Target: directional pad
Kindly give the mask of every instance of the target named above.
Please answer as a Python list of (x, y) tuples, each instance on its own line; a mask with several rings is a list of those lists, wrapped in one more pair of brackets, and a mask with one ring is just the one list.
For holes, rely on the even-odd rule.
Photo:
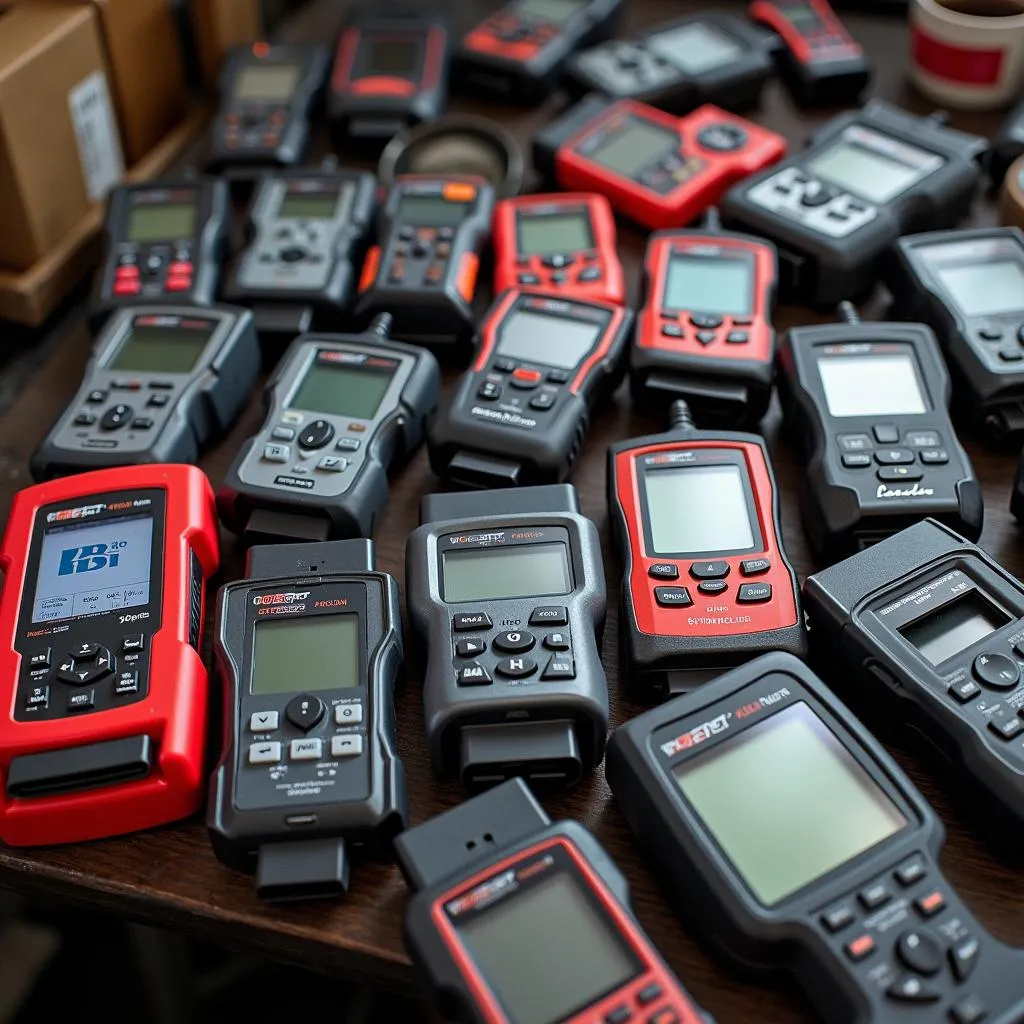
[(57, 668), (57, 676), (61, 681), (76, 686), (88, 685), (113, 673), (116, 667), (116, 660), (108, 649), (96, 643), (82, 643), (60, 659)]

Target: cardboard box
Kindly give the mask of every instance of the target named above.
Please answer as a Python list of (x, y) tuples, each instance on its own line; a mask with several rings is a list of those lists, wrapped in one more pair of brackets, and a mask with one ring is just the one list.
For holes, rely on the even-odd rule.
[(31, 3), (18, 5), (0, 19), (0, 264), (12, 270), (25, 270), (56, 247), (123, 176), (124, 167), (118, 130), (106, 77), (104, 56), (96, 14), (92, 7)]
[(216, 86), (223, 61), (228, 50), (234, 45), (263, 39), (262, 11), (259, 0), (191, 0), (191, 10), (198, 56), (204, 82), (211, 88)]
[(77, 3), (94, 7), (102, 32), (111, 87), (120, 125), (125, 158), (129, 166), (141, 159), (177, 125), (185, 114), (189, 98), (178, 28), (167, 0), (15, 0), (34, 7), (54, 3)]

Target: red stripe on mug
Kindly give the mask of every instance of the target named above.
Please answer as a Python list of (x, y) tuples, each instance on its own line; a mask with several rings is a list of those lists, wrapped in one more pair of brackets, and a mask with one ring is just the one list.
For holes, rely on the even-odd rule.
[(912, 31), (912, 58), (919, 68), (932, 75), (954, 82), (972, 85), (993, 85), (999, 82), (1006, 49), (969, 49), (939, 40), (929, 35), (918, 25), (914, 25)]

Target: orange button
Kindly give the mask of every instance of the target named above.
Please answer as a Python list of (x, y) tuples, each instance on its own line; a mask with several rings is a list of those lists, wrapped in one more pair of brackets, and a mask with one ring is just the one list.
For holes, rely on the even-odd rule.
[(266, 42), (258, 42), (253, 44), (252, 51), (256, 57), (265, 58), (270, 52), (270, 45)]
[(169, 276), (165, 283), (165, 290), (169, 292), (185, 292), (190, 290), (192, 286), (192, 277), (182, 275), (180, 276)]
[(444, 185), (442, 195), (446, 201), (457, 202), (469, 202), (474, 200), (478, 191), (475, 186), (467, 183), (457, 182), (450, 182)]
[(875, 943), (872, 937), (868, 934), (864, 934), (859, 937), (849, 942), (845, 947), (847, 955), (853, 960), (858, 961), (869, 955), (875, 948)]
[(943, 895), (940, 891), (936, 890), (917, 900), (916, 903), (917, 908), (921, 914), (927, 917), (933, 916), (943, 909), (945, 905), (945, 899)]
[(359, 291), (363, 292), (370, 288), (375, 282), (377, 277), (380, 263), (381, 253), (381, 248), (378, 246), (374, 246), (369, 251), (365, 260), (359, 284)]
[(520, 367), (512, 372), (512, 378), (518, 380), (529, 383), (537, 383), (541, 380), (542, 376), (540, 371)]
[(138, 267), (134, 265), (124, 265), (117, 268), (115, 272), (116, 278), (120, 280), (137, 280), (140, 276), (140, 272)]

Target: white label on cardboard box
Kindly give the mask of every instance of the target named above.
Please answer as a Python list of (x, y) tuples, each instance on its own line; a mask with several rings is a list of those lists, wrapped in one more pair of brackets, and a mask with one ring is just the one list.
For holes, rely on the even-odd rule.
[(72, 122), (75, 129), (86, 191), (91, 202), (97, 202), (105, 198), (109, 190), (121, 182), (124, 172), (124, 162), (121, 144), (106, 78), (103, 71), (95, 70), (69, 92), (68, 101)]

